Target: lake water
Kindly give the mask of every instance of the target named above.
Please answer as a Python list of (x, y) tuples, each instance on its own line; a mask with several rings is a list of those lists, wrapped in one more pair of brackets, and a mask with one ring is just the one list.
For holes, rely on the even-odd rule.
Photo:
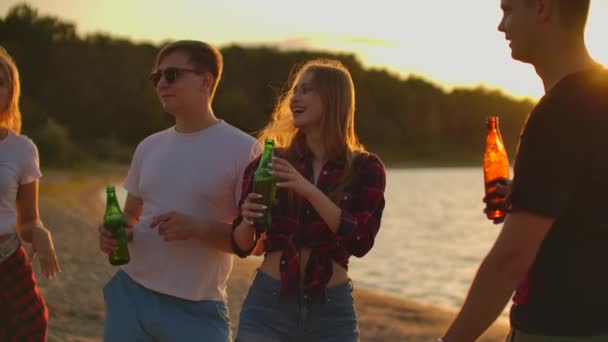
[[(386, 205), (381, 227), (373, 249), (362, 259), (351, 257), (349, 272), (355, 285), (375, 290), (418, 302), (455, 310), (461, 305), (480, 262), (489, 250), (500, 228), (486, 219), (483, 213), (483, 176), (480, 168), (415, 168), (411, 169), (388, 169), (387, 174)], [(117, 187), (119, 198), (124, 201), (124, 189)], [(505, 308), (502, 319), (509, 317)]]
[[(386, 205), (381, 228), (374, 247), (363, 259), (351, 258), (350, 274), (356, 285), (381, 291), (403, 298), (455, 310), (462, 304), (481, 259), (487, 254), (499, 232), (499, 225), (495, 225), (485, 218), (483, 211), (483, 177), (481, 168), (421, 168), (417, 169), (389, 169), (387, 174)], [(508, 318), (508, 310), (503, 310), (502, 319)]]

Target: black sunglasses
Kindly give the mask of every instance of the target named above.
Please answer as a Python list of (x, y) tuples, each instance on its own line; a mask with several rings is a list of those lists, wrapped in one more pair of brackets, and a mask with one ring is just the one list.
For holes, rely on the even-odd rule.
[(189, 72), (197, 74), (203, 74), (203, 72), (198, 70), (188, 69), (173, 67), (169, 67), (163, 70), (159, 70), (155, 72), (150, 75), (150, 81), (155, 88), (163, 76), (168, 84), (175, 82), (180, 75), (184, 73)]

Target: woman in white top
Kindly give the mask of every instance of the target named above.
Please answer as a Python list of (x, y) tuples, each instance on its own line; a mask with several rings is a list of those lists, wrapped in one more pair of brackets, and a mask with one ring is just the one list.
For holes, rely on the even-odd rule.
[[(0, 341), (42, 341), (46, 340), (48, 312), (36, 285), (31, 265), (32, 258), (37, 255), (42, 271), (50, 279), (59, 269), (50, 232), (43, 225), (39, 218), (38, 207), (38, 180), (41, 175), (38, 164), (38, 153), (35, 145), (31, 140), (20, 134), (21, 118), (19, 107), (20, 85), (18, 71), (12, 57), (0, 46)], [(31, 255), (27, 258), (21, 241), (31, 244)]]

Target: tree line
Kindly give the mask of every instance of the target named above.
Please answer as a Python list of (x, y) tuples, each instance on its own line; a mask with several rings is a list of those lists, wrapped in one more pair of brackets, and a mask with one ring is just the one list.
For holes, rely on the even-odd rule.
[[(85, 161), (128, 162), (137, 143), (146, 136), (172, 125), (171, 117), (162, 111), (148, 77), (157, 51), (164, 43), (135, 42), (101, 33), (78, 35), (75, 24), (53, 16), (43, 15), (29, 5), (21, 4), (11, 8), (0, 21), (0, 44), (13, 55), (21, 71), (23, 131), (38, 144), (43, 165), (66, 167), (77, 165)], [(352, 54), (337, 54), (309, 51), (284, 51), (268, 46), (249, 47), (231, 45), (220, 48), (224, 58), (225, 70), (214, 101), (214, 110), (219, 117), (251, 134), (255, 134), (268, 121), (277, 96), (283, 89), (293, 66), (312, 58), (321, 57), (338, 59), (350, 69), (355, 84), (357, 100), (356, 125), (359, 136), (368, 149), (378, 154), (389, 164), (450, 165), (480, 163), (485, 141), (485, 123), (488, 116), (499, 115), (503, 138), (512, 157), (522, 124), (534, 103), (528, 100), (517, 100), (496, 90), (481, 88), (457, 88), (449, 92), (417, 76), (401, 77), (385, 69), (367, 68)]]

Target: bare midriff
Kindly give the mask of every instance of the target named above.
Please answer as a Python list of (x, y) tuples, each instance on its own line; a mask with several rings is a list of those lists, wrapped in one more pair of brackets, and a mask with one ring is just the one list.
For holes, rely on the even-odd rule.
[[(282, 251), (276, 251), (266, 254), (266, 255), (259, 269), (263, 272), (276, 280), (280, 280), (280, 273), (279, 269)], [(348, 274), (346, 269), (332, 260), (333, 268), (333, 273), (328, 283), (327, 288), (343, 284), (348, 281)], [(300, 279), (304, 279), (305, 269), (312, 250), (308, 248), (303, 248), (300, 252)]]

